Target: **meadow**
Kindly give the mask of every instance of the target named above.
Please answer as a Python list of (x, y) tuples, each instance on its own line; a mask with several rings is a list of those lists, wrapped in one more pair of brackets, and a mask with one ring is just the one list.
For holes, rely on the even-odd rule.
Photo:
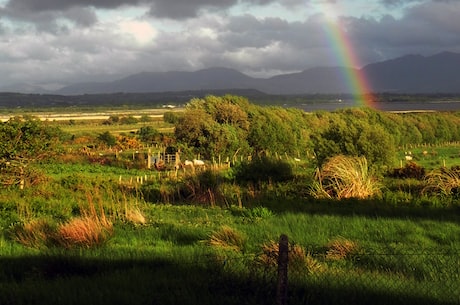
[[(0, 192), (0, 304), (258, 304), (274, 304), (277, 298), (278, 244), (281, 233), (289, 237), (288, 304), (460, 304), (460, 202), (455, 187), (444, 193), (437, 189), (424, 192), (431, 181), (425, 178), (429, 172), (460, 165), (460, 146), (455, 142), (402, 146), (394, 152), (393, 168), (377, 175), (378, 193), (360, 198), (355, 195), (336, 197), (340, 192), (337, 187), (328, 189), (325, 184), (339, 178), (319, 180), (323, 192), (317, 192), (317, 165), (309, 154), (292, 156), (273, 152), (266, 158), (248, 160), (241, 158), (232, 160), (230, 167), (217, 159), (206, 159), (207, 169), (182, 170), (170, 165), (161, 171), (146, 168), (146, 153), (150, 150), (154, 156), (166, 151), (162, 144), (126, 145), (119, 153), (95, 140), (107, 130), (119, 140), (138, 136), (138, 130), (149, 125), (165, 134), (160, 138), (169, 143), (174, 125), (161, 119), (142, 120), (108, 124), (106, 120), (49, 121), (66, 132), (62, 146), (51, 156), (28, 164), (28, 179), (22, 189), (18, 184), (4, 185)], [(416, 177), (422, 167), (425, 177)], [(406, 160), (409, 150), (413, 160)], [(328, 173), (323, 166), (323, 178)]]

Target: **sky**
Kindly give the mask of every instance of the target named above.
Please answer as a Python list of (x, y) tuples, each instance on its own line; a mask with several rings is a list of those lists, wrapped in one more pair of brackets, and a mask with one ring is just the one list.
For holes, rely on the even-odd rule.
[(332, 28), (339, 29), (353, 51), (355, 68), (409, 54), (432, 55), (443, 51), (460, 52), (460, 0), (201, 0), (0, 0), (0, 88), (23, 83), (42, 86), (47, 89), (57, 89), (65, 85), (78, 82), (115, 80), (138, 72), (192, 71), (212, 67), (232, 68), (254, 77), (267, 77), (278, 74), (297, 72), (317, 66), (342, 66), (347, 64), (336, 55), (341, 49), (327, 36)]

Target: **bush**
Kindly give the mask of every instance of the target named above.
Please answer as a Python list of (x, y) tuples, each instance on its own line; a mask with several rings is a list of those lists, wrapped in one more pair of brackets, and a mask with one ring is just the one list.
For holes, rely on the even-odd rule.
[(288, 162), (281, 160), (267, 157), (263, 156), (264, 157), (257, 157), (248, 162), (242, 162), (236, 165), (233, 170), (234, 176), (237, 181), (256, 182), (264, 181), (265, 182), (271, 181), (276, 182), (280, 182), (289, 180), (293, 178), (293, 171), (291, 166)]
[(425, 175), (425, 169), (414, 162), (408, 162), (404, 167), (400, 168), (396, 168), (390, 173), (390, 177), (401, 179), (407, 179), (411, 178), (418, 179), (423, 179)]
[(117, 141), (116, 137), (113, 135), (108, 131), (105, 132), (98, 135), (97, 139), (103, 143), (108, 146), (112, 146), (116, 145)]

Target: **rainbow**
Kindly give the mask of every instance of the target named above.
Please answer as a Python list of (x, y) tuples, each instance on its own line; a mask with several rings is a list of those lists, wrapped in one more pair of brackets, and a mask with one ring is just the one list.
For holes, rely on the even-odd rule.
[(344, 29), (344, 28), (338, 21), (326, 20), (323, 27), (326, 37), (328, 46), (332, 51), (333, 56), (339, 63), (339, 65), (350, 69), (344, 69), (343, 76), (347, 86), (356, 99), (355, 104), (358, 106), (366, 106), (376, 108), (374, 103), (375, 99), (372, 93), (371, 87), (369, 85), (366, 76), (362, 70), (358, 68), (360, 65), (352, 43)]

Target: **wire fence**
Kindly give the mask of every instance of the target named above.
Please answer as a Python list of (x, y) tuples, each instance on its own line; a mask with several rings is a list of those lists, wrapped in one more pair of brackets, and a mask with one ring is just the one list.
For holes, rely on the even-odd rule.
[[(240, 263), (244, 259), (249, 269), (248, 273), (253, 279), (257, 278), (251, 287), (255, 295), (260, 294), (259, 301), (268, 296), (272, 300), (266, 303), (283, 305), (294, 304), (332, 304), (336, 305), (345, 304), (377, 304), (394, 305), (405, 304), (460, 305), (460, 251), (441, 251), (425, 250), (417, 252), (407, 253), (373, 252), (349, 253), (337, 251), (328, 251), (313, 253), (307, 253), (290, 244), (287, 248), (287, 256), (283, 256), (281, 242), (279, 247), (273, 250), (251, 255), (228, 257), (222, 259), (222, 266), (229, 266)], [(271, 287), (272, 292), (267, 292), (267, 287)], [(253, 276), (259, 272), (261, 277)], [(262, 283), (265, 287), (257, 287)]]
[[(322, 255), (312, 256), (315, 260), (327, 263), (323, 269), (319, 268), (316, 272), (310, 272), (306, 281), (310, 287), (306, 289), (308, 304), (452, 304), (460, 304), (460, 264), (459, 253), (424, 253), (405, 253), (391, 254), (379, 253), (357, 254), (334, 261), (330, 261)], [(298, 271), (293, 270), (294, 279)]]

